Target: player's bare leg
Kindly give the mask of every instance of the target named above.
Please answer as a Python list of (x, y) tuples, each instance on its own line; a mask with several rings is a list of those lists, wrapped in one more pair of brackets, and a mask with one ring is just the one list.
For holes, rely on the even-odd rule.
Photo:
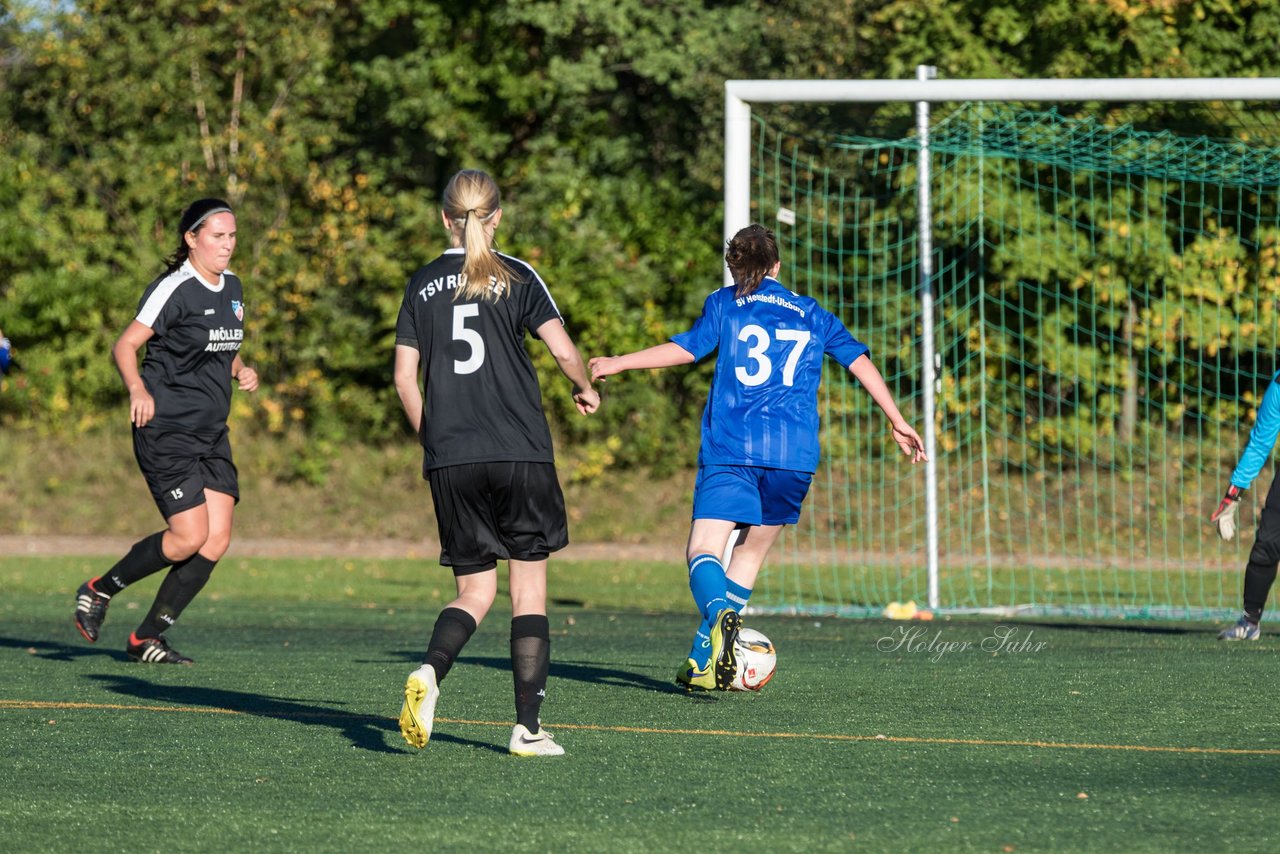
[[(164, 554), (176, 564), (194, 555), (205, 543), (209, 537), (210, 527), (210, 515), (208, 501), (210, 491), (206, 491), (206, 503), (195, 506), (177, 513), (167, 519), (168, 527), (164, 534), (161, 546)], [(230, 496), (223, 496), (228, 499), (234, 501)]]
[[(732, 560), (726, 567), (726, 576), (728, 580), (748, 589), (753, 588), (760, 569), (784, 527), (783, 525), (758, 525), (739, 530), (732, 554)], [(731, 604), (746, 604), (733, 602), (731, 598)]]

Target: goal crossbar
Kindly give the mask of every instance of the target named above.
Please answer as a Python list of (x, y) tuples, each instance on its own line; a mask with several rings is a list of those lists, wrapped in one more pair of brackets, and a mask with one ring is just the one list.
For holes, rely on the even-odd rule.
[(1094, 79), (844, 80), (730, 80), (725, 82), (725, 241), (750, 222), (750, 159), (751, 103), (854, 103), (998, 101), (1028, 101), (1061, 102), (1280, 100), (1280, 78), (1158, 78), (1128, 79), (1098, 78)]

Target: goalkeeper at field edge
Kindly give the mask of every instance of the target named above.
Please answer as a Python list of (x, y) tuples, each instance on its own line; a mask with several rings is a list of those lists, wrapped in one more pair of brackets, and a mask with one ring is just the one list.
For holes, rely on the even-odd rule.
[[(1225, 640), (1258, 640), (1260, 636), (1259, 626), (1266, 601), (1280, 565), (1280, 477), (1276, 477), (1270, 485), (1246, 568), (1243, 589), (1243, 613), (1237, 623), (1219, 634), (1219, 638)], [(1276, 373), (1264, 394), (1249, 440), (1232, 475), (1225, 495), (1211, 517), (1224, 541), (1232, 539), (1235, 533), (1237, 507), (1245, 492), (1259, 473), (1269, 457), (1280, 433), (1280, 373)]]

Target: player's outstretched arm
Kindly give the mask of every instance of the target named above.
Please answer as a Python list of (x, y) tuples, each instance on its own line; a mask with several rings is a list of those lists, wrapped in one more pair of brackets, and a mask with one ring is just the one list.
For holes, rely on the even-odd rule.
[(573, 385), (573, 398), (580, 413), (584, 415), (594, 413), (599, 407), (600, 397), (592, 385), (585, 366), (578, 350), (559, 319), (553, 319), (540, 326), (537, 331), (538, 337), (542, 340), (556, 360), (560, 369)]
[(418, 369), (420, 358), (419, 351), (413, 347), (397, 344), (395, 348), (394, 383), (406, 415), (415, 432), (420, 432), (421, 422), (423, 414), (423, 398), (418, 383)]
[(909, 457), (912, 464), (927, 460), (923, 441), (916, 431), (906, 422), (897, 407), (892, 395), (878, 370), (867, 355), (862, 355), (849, 368), (850, 372), (868, 392), (890, 421), (893, 438), (905, 455)]
[(693, 354), (673, 342), (667, 342), (647, 349), (619, 356), (595, 357), (588, 362), (593, 380), (599, 380), (628, 370), (664, 368), (684, 364), (692, 364), (695, 360)]
[(142, 427), (151, 420), (155, 412), (155, 403), (140, 375), (137, 358), (138, 351), (154, 334), (152, 329), (134, 319), (117, 340), (112, 349), (113, 358), (122, 379), (130, 395), (130, 420), (136, 427)]

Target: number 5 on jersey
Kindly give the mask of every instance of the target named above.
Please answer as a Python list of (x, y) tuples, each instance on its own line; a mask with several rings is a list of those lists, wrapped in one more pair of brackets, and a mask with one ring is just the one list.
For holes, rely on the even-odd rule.
[(455, 373), (461, 375), (473, 373), (483, 364), (485, 355), (485, 344), (481, 336), (477, 331), (466, 326), (466, 321), (470, 318), (479, 318), (479, 308), (477, 304), (455, 305), (453, 314), (452, 333), (453, 340), (466, 343), (470, 348), (470, 355), (464, 360), (454, 360)]
[[(753, 361), (755, 370), (740, 366), (735, 369), (736, 378), (745, 386), (752, 387), (761, 385), (768, 381), (773, 372), (773, 364), (767, 354), (771, 341), (768, 331), (756, 324), (748, 324), (741, 329), (737, 339), (748, 344), (747, 357)], [(811, 332), (804, 330), (777, 329), (775, 335), (777, 340), (783, 342), (791, 342), (792, 346), (787, 354), (783, 367), (782, 378), (784, 386), (792, 386), (801, 354), (811, 339)]]

